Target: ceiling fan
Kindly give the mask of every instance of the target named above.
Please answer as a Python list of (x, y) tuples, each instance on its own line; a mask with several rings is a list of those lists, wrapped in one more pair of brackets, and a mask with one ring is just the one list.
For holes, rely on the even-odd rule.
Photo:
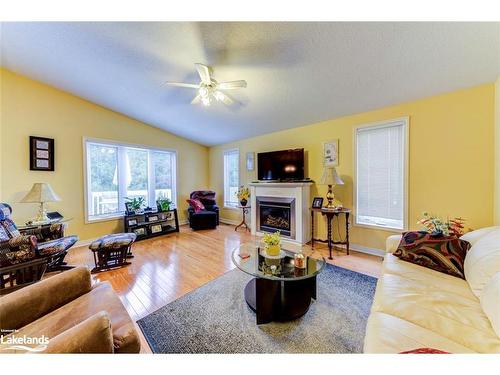
[(211, 70), (209, 66), (199, 63), (194, 63), (201, 80), (200, 84), (195, 84), (175, 82), (166, 82), (167, 85), (180, 87), (197, 89), (198, 93), (191, 102), (191, 104), (196, 104), (201, 101), (203, 105), (208, 106), (214, 101), (220, 101), (227, 105), (231, 105), (234, 101), (220, 90), (229, 90), (241, 88), (245, 88), (247, 84), (245, 80), (230, 81), (218, 83), (211, 75)]

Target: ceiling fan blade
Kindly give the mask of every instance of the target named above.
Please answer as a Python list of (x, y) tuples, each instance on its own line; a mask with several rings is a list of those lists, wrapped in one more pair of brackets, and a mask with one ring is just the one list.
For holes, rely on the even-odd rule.
[(234, 103), (234, 100), (231, 98), (226, 94), (225, 94), (220, 91), (216, 91), (214, 92), (214, 96), (218, 101), (222, 101), (225, 105), (230, 105)]
[(191, 102), (191, 104), (196, 104), (200, 103), (201, 99), (201, 96), (198, 94)]
[(243, 88), (247, 87), (247, 82), (244, 80), (238, 80), (236, 81), (231, 81), (218, 83), (217, 88), (223, 90), (228, 90), (232, 89)]
[(209, 85), (211, 84), (211, 80), (209, 67), (203, 64), (199, 63), (195, 63), (195, 66), (197, 70), (202, 82), (207, 85)]
[(166, 85), (174, 86), (178, 87), (189, 88), (199, 89), (199, 85), (195, 84), (184, 83), (176, 82), (165, 82)]

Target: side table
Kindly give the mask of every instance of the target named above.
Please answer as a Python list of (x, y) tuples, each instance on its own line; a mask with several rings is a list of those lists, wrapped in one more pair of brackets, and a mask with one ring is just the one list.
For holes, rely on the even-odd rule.
[(251, 207), (252, 206), (240, 206), (242, 205), (238, 206), (242, 211), (242, 220), (240, 224), (239, 224), (235, 227), (235, 231), (237, 231), (237, 229), (243, 226), (244, 226), (246, 230), (250, 232), (250, 229), (246, 222), (246, 215), (249, 211)]
[[(347, 254), (349, 256), (349, 217), (352, 210), (344, 208), (337, 209), (315, 208), (311, 208), (311, 246), (314, 246), (315, 241), (326, 243), (328, 244), (329, 252), (329, 259), (333, 259), (332, 256), (332, 251), (333, 245), (337, 244), (346, 246)], [(327, 240), (314, 239), (314, 213), (316, 212), (320, 213), (327, 218)], [(339, 215), (345, 215), (345, 241), (334, 241), (332, 233), (332, 223), (334, 218), (339, 219)]]

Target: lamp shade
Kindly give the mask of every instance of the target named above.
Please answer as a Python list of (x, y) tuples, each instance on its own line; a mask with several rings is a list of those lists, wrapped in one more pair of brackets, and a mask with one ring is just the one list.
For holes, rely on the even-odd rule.
[(23, 203), (37, 203), (46, 202), (61, 201), (60, 197), (55, 193), (49, 184), (45, 183), (34, 183), (31, 189), (27, 194), (20, 202)]
[(325, 167), (323, 173), (320, 183), (320, 184), (325, 185), (343, 185), (344, 183), (343, 181), (337, 173), (335, 168), (333, 167)]

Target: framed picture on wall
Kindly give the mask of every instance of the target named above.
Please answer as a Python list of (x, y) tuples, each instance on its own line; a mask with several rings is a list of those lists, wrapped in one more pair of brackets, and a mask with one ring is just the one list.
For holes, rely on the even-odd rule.
[(323, 143), (323, 163), (325, 167), (338, 166), (339, 164), (339, 142), (338, 138), (333, 140), (329, 141)]
[(30, 136), (29, 139), (30, 161), (30, 170), (43, 171), (54, 171), (54, 139), (34, 136)]
[(254, 152), (247, 152), (246, 155), (246, 163), (247, 171), (253, 171), (254, 169), (254, 162), (255, 156)]

